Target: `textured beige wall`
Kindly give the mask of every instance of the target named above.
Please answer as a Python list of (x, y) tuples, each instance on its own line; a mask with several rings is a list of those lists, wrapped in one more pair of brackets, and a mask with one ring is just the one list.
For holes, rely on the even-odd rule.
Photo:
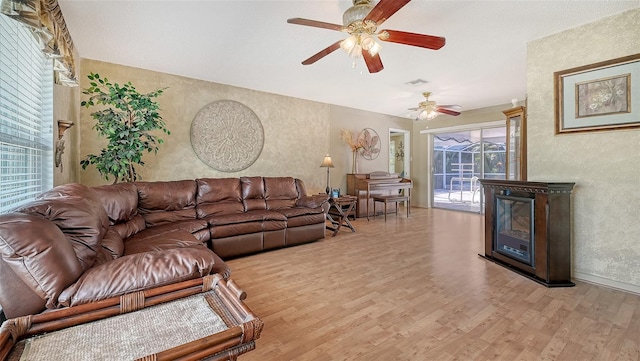
[[(319, 166), (329, 146), (330, 105), (287, 97), (151, 71), (87, 59), (82, 59), (82, 88), (88, 87), (87, 73), (93, 72), (120, 84), (130, 81), (140, 92), (148, 92), (158, 88), (168, 88), (158, 99), (161, 109), (161, 114), (172, 134), (160, 136), (165, 140), (157, 154), (146, 154), (143, 158), (146, 165), (138, 170), (143, 180), (173, 180), (209, 177), (270, 176), (291, 176), (303, 179), (310, 194), (324, 191), (326, 180), (326, 171)], [(200, 109), (211, 102), (224, 99), (238, 101), (253, 110), (260, 120), (264, 129), (264, 146), (261, 154), (254, 164), (242, 171), (233, 173), (219, 172), (209, 167), (198, 158), (192, 148), (190, 138), (190, 124)], [(90, 116), (91, 109), (80, 108), (81, 124), (80, 159), (91, 153), (97, 154), (106, 142), (98, 138), (92, 127), (94, 123)], [(82, 183), (88, 185), (111, 183), (100, 177), (95, 167), (80, 171)]]
[(528, 94), (528, 179), (540, 181), (567, 181), (576, 183), (573, 198), (573, 275), (578, 278), (640, 292), (640, 224), (637, 213), (640, 202), (640, 130), (594, 132), (554, 136), (554, 101), (553, 72), (633, 54), (640, 53), (640, 9), (635, 9), (621, 14), (531, 42), (528, 46), (527, 84)]
[[(333, 105), (331, 104), (329, 148), (335, 168), (331, 169), (330, 178), (332, 188), (340, 188), (342, 193), (346, 193), (346, 174), (352, 172), (352, 153), (348, 145), (342, 142), (340, 136), (341, 129), (346, 129), (357, 135), (365, 128), (375, 129), (381, 140), (381, 150), (377, 159), (369, 160), (359, 157), (359, 173), (369, 173), (375, 171), (388, 171), (389, 165), (389, 129), (396, 129), (411, 130), (412, 120), (404, 118), (386, 115)], [(318, 167), (322, 160), (321, 158), (316, 161)], [(326, 173), (325, 175), (325, 187), (326, 185)]]

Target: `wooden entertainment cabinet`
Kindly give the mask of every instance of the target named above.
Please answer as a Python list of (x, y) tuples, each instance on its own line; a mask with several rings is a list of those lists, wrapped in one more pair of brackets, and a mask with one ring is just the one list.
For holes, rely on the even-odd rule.
[[(508, 268), (548, 287), (566, 287), (575, 285), (571, 280), (571, 195), (574, 183), (538, 182), (486, 179), (480, 179), (486, 200), (485, 211), (485, 251), (483, 257)], [(529, 242), (523, 241), (519, 248), (511, 244), (502, 246), (499, 242), (498, 222), (510, 223), (513, 218), (509, 205), (499, 209), (501, 202), (520, 205), (518, 210), (527, 212), (527, 206), (531, 209), (529, 219), (531, 232), (516, 230), (515, 233), (530, 234)], [(530, 261), (525, 261), (530, 254)]]

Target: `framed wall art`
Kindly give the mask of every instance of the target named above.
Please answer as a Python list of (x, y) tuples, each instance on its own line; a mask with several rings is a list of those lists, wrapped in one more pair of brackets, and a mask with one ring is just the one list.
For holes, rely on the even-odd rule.
[(373, 160), (377, 158), (380, 152), (381, 148), (381, 142), (380, 138), (375, 130), (371, 128), (364, 128), (359, 134), (358, 139), (358, 143), (362, 145), (360, 152), (363, 158), (369, 160)]
[(555, 129), (556, 134), (619, 129), (640, 127), (640, 53), (628, 56), (556, 72), (554, 73)]

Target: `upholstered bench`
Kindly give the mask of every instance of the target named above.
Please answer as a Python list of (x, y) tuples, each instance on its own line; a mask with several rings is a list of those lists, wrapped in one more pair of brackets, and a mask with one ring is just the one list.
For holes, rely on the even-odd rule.
[(404, 202), (407, 210), (407, 217), (409, 217), (410, 206), (410, 202), (409, 197), (401, 194), (394, 194), (392, 195), (372, 195), (374, 210), (374, 219), (376, 215), (376, 202), (380, 202), (384, 203), (384, 209), (385, 223), (387, 218), (387, 204), (391, 202), (396, 204), (396, 216), (398, 212), (398, 202)]

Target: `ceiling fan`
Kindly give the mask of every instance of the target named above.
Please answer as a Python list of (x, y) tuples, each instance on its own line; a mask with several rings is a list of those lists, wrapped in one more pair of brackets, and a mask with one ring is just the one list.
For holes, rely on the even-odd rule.
[(435, 101), (429, 101), (430, 92), (424, 92), (423, 95), (425, 97), (425, 101), (419, 102), (418, 107), (410, 108), (408, 109), (414, 111), (421, 110), (416, 119), (417, 120), (431, 120), (437, 117), (439, 113), (455, 116), (462, 114), (460, 112), (452, 109), (462, 110), (462, 107), (458, 105), (437, 105)]
[(303, 61), (303, 66), (312, 64), (340, 48), (347, 52), (354, 61), (352, 66), (355, 67), (355, 60), (362, 56), (370, 73), (376, 73), (382, 70), (383, 66), (379, 54), (381, 46), (376, 40), (404, 44), (436, 50), (445, 45), (445, 38), (394, 30), (381, 30), (377, 33), (377, 28), (391, 16), (411, 0), (380, 0), (375, 7), (371, 4), (371, 0), (353, 0), (353, 6), (346, 10), (343, 15), (343, 25), (329, 23), (301, 18), (292, 18), (287, 20), (288, 23), (334, 30), (345, 32), (349, 34), (348, 38), (336, 42)]

